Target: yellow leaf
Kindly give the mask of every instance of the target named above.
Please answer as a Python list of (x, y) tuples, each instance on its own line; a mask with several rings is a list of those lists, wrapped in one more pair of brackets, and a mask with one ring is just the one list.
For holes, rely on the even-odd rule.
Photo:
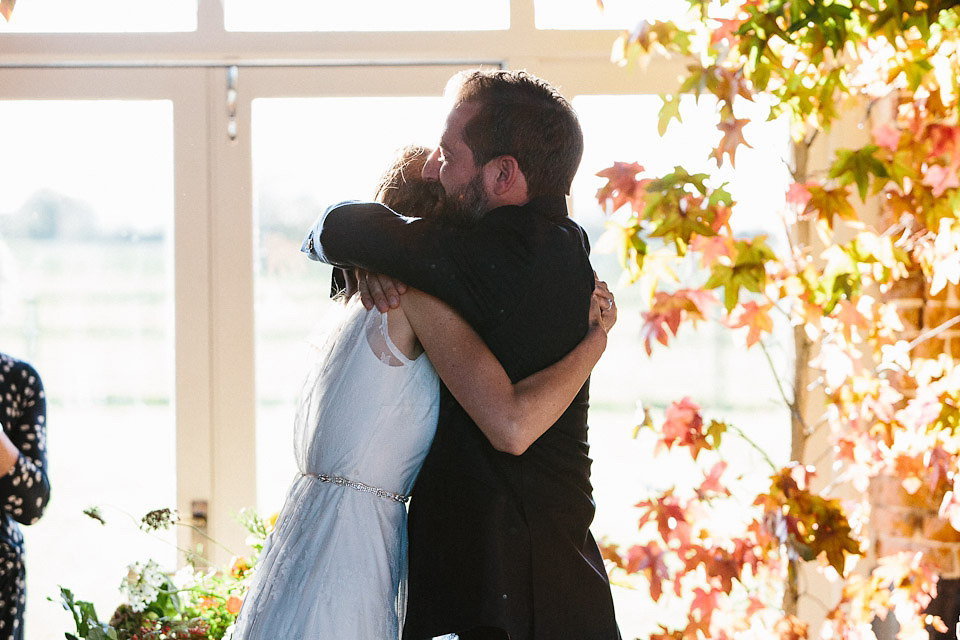
[(0, 0), (0, 14), (2, 14), (5, 20), (9, 22), (16, 0)]

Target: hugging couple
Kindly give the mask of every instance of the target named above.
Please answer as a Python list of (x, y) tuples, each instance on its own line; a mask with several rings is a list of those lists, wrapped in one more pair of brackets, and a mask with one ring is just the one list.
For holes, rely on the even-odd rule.
[(294, 444), (299, 471), (263, 551), (232, 635), (234, 640), (430, 640), (619, 640), (609, 582), (590, 527), (594, 514), (587, 437), (588, 376), (602, 353), (617, 312), (613, 296), (592, 270), (586, 233), (568, 217), (565, 198), (580, 162), (584, 142), (577, 118), (569, 103), (549, 84), (523, 71), (478, 70), (455, 75), (447, 89), (453, 102), (437, 149), (406, 147), (384, 174), (373, 202), (348, 201), (327, 208), (309, 231), (302, 249), (310, 258), (334, 265), (344, 309), (339, 325), (329, 334), (305, 383), (297, 413)]

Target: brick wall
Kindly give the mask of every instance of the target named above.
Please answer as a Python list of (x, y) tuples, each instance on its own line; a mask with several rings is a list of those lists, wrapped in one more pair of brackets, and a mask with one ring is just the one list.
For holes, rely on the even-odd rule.
[[(934, 296), (929, 295), (929, 285), (922, 274), (918, 272), (895, 282), (883, 298), (896, 302), (905, 328), (903, 339), (911, 341), (924, 331), (932, 329), (960, 314), (960, 287), (949, 284)], [(942, 353), (950, 354), (954, 359), (960, 359), (960, 323), (916, 346), (912, 353), (912, 357), (935, 358)]]
[(900, 478), (892, 476), (880, 476), (871, 480), (869, 491), (872, 508), (870, 522), (875, 553), (879, 556), (905, 551), (913, 552), (920, 551), (924, 553), (924, 560), (934, 567), (941, 578), (960, 578), (960, 533), (953, 528), (948, 521), (938, 516), (938, 511), (946, 486), (932, 492), (926, 484), (913, 494), (908, 493), (902, 486)]
[[(947, 487), (943, 484), (934, 491), (925, 485), (912, 495), (902, 487), (902, 478), (890, 476), (876, 477), (871, 482), (869, 492), (871, 504), (871, 530), (875, 553), (879, 556), (904, 551), (923, 551), (926, 561), (935, 567), (941, 578), (960, 578), (960, 533), (938, 515), (939, 507)], [(935, 296), (929, 295), (929, 282), (918, 272), (896, 282), (884, 297), (896, 303), (905, 328), (902, 338), (910, 342), (921, 334), (942, 324), (960, 313), (960, 288), (950, 284)], [(914, 358), (936, 358), (942, 353), (947, 353), (960, 360), (960, 324), (917, 345), (911, 353)], [(907, 396), (911, 395), (912, 389), (901, 386), (899, 390)]]

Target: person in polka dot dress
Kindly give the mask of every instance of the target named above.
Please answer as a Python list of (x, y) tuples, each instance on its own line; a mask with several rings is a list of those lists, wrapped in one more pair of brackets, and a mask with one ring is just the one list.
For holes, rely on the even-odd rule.
[(50, 487), (46, 469), (46, 404), (41, 380), (33, 366), (0, 353), (0, 417), (2, 424), (0, 435), (0, 502), (2, 506), (2, 521), (0, 525), (0, 640), (20, 640), (24, 638), (23, 623), (26, 590), (23, 540), (19, 524), (31, 525), (40, 518), (49, 499)]

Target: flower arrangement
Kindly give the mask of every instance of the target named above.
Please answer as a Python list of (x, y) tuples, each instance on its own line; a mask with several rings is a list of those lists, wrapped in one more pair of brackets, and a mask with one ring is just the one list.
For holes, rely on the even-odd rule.
[[(60, 599), (62, 606), (73, 615), (75, 631), (65, 633), (66, 640), (218, 640), (229, 638), (267, 535), (275, 524), (276, 516), (264, 520), (254, 510), (244, 509), (238, 515), (237, 520), (250, 533), (247, 542), (254, 552), (248, 556), (234, 556), (228, 569), (224, 570), (211, 566), (200, 556), (187, 552), (188, 564), (173, 573), (166, 572), (152, 559), (131, 564), (120, 585), (126, 601), (117, 607), (107, 623), (100, 620), (92, 602), (76, 599), (72, 591), (61, 586)], [(140, 529), (148, 533), (167, 529), (176, 525), (189, 527), (205, 535), (195, 527), (180, 520), (176, 512), (170, 509), (159, 509), (148, 512), (140, 521)], [(86, 515), (105, 524), (102, 514), (96, 507), (84, 511)]]

